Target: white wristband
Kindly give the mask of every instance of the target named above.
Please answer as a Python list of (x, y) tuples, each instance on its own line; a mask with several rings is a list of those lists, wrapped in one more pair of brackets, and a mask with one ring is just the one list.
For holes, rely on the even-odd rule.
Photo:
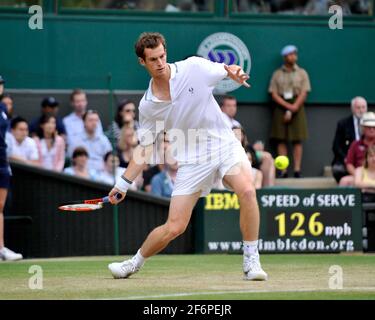
[(117, 182), (114, 187), (123, 193), (126, 193), (127, 191), (131, 186), (133, 182), (129, 183), (128, 181), (130, 180), (124, 179), (121, 175), (121, 177)]

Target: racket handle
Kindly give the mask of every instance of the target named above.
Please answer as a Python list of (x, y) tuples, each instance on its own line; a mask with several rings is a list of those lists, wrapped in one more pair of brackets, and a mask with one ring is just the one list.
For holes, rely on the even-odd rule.
[[(111, 202), (109, 200), (109, 196), (107, 196), (102, 199), (103, 203), (107, 203)], [(122, 196), (120, 193), (116, 193), (115, 196), (117, 200), (120, 200)]]

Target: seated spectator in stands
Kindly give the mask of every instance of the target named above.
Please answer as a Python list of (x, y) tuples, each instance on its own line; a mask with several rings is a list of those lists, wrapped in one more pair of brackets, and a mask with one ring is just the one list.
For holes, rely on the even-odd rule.
[(252, 148), (254, 151), (253, 159), (254, 167), (258, 169), (262, 172), (263, 176), (262, 185), (264, 187), (275, 186), (276, 170), (274, 164), (274, 159), (270, 152), (265, 151), (263, 141), (257, 141), (252, 145), (248, 145), (248, 149)]
[(144, 169), (143, 174), (143, 185), (142, 189), (146, 192), (151, 192), (151, 181), (153, 177), (164, 170), (164, 165), (166, 161), (165, 154), (169, 147), (169, 141), (165, 132), (163, 135), (158, 135), (156, 142), (156, 151), (155, 158), (153, 154), (153, 160), (155, 159), (149, 167)]
[(105, 154), (104, 159), (104, 166), (103, 170), (99, 172), (99, 178), (97, 178), (97, 180), (111, 185), (114, 185), (118, 178), (121, 178), (121, 174), (122, 175), (126, 169), (119, 166), (119, 159), (117, 155), (113, 156), (112, 151), (110, 151)]
[(363, 115), (363, 114), (367, 112), (367, 101), (362, 97), (354, 97), (351, 102), (351, 110), (352, 114), (346, 118), (342, 119), (338, 122), (334, 139), (332, 149), (334, 154), (334, 158), (332, 162), (332, 171), (333, 175), (338, 183), (342, 177), (348, 174), (345, 163), (345, 158), (348, 152), (350, 144), (354, 141), (359, 141), (361, 138), (361, 130), (360, 121)]
[(228, 126), (232, 129), (238, 129), (242, 130), (243, 136), (246, 141), (245, 151), (249, 148), (255, 150), (256, 157), (253, 162), (253, 167), (254, 167), (262, 171), (263, 177), (263, 186), (273, 186), (275, 183), (275, 173), (274, 160), (271, 154), (264, 150), (264, 145), (258, 141), (252, 147), (248, 142), (245, 132), (240, 123), (236, 120), (234, 118), (237, 112), (237, 101), (235, 97), (231, 96), (225, 96), (222, 100), (221, 105), (221, 109), (224, 115), (224, 119)]
[(249, 144), (246, 133), (242, 127), (234, 127), (233, 129), (237, 137), (240, 141), (245, 150), (250, 156), (251, 153), (251, 159), (252, 167), (261, 171), (262, 175), (262, 187), (274, 186), (275, 182), (275, 176), (276, 172), (274, 164), (274, 160), (272, 156), (268, 151), (264, 151), (264, 144), (260, 141), (256, 141), (253, 145)]
[(39, 129), (42, 117), (47, 116), (45, 115), (50, 115), (54, 117), (56, 121), (56, 128), (58, 133), (61, 137), (65, 138), (66, 132), (64, 124), (62, 119), (57, 116), (59, 103), (54, 97), (47, 97), (42, 100), (41, 105), (41, 115), (33, 120), (31, 122), (29, 127), (31, 136), (36, 136)]
[(88, 167), (88, 163), (89, 155), (87, 151), (84, 147), (78, 147), (74, 149), (72, 156), (72, 166), (64, 169), (64, 173), (75, 176), (83, 178), (92, 180), (96, 180), (97, 175), (98, 177), (98, 172)]
[(68, 155), (71, 156), (73, 154), (73, 150), (78, 147), (84, 147), (87, 151), (89, 155), (88, 165), (89, 169), (99, 171), (103, 170), (104, 166), (104, 162), (103, 160), (104, 156), (107, 152), (112, 151), (112, 146), (108, 139), (103, 132), (99, 133), (97, 129), (100, 122), (100, 120), (98, 112), (94, 110), (88, 110), (83, 116), (84, 128), (84, 132), (77, 133), (73, 136), (68, 147)]
[[(108, 152), (104, 157), (104, 170), (100, 172), (100, 173), (96, 179), (97, 180), (111, 185), (115, 185), (115, 180), (121, 179), (121, 176), (127, 169), (119, 166), (120, 162), (118, 156), (113, 154), (112, 152)], [(143, 183), (142, 175), (139, 175), (133, 182), (129, 190), (140, 190)]]
[[(86, 112), (88, 103), (87, 99), (86, 94), (83, 90), (79, 89), (75, 89), (70, 96), (70, 101), (73, 108), (73, 112), (67, 116), (63, 118), (63, 122), (65, 127), (67, 136), (66, 139), (68, 146), (73, 138), (84, 131), (84, 125), (82, 117)], [(97, 127), (97, 133), (102, 135), (103, 131), (102, 126), (100, 120)]]
[(56, 119), (53, 115), (49, 114), (44, 114), (39, 120), (39, 127), (34, 138), (38, 149), (39, 159), (39, 163), (43, 168), (60, 172), (63, 170), (65, 161), (65, 142), (63, 138), (59, 135), (56, 126)]
[(113, 136), (115, 139), (116, 145), (120, 137), (121, 130), (124, 126), (126, 127), (130, 127), (136, 130), (139, 128), (139, 124), (135, 117), (136, 117), (136, 109), (135, 104), (131, 101), (126, 99), (121, 101), (118, 105), (116, 114), (115, 119), (109, 127), (106, 135), (110, 138)]
[[(348, 0), (309, 0), (305, 7), (303, 11), (303, 14), (312, 15), (325, 15), (329, 14), (329, 8), (333, 5), (337, 5), (341, 7), (344, 16), (345, 15), (351, 15), (352, 13), (351, 8), (351, 4), (348, 3)], [(355, 2), (351, 0), (350, 0), (350, 2)]]
[(26, 120), (20, 117), (15, 117), (11, 122), (11, 132), (6, 134), (7, 151), (8, 159), (18, 161), (28, 164), (33, 165), (39, 165), (39, 159), (38, 150), (35, 142), (32, 138), (28, 137), (28, 125)]
[[(248, 142), (245, 131), (242, 127), (234, 127), (233, 130), (237, 138), (241, 143), (241, 144), (245, 150), (250, 162), (252, 165), (252, 170), (253, 182), (256, 189), (258, 189), (262, 188), (263, 178), (263, 174), (259, 169), (254, 166), (253, 165), (256, 158), (255, 151), (252, 147)], [(215, 187), (220, 189), (220, 183)]]
[(171, 197), (176, 178), (178, 169), (178, 165), (177, 161), (169, 161), (164, 164), (164, 169), (159, 173), (154, 176), (151, 180), (151, 193), (158, 196), (171, 198)]
[[(8, 120), (12, 120), (14, 117), (14, 106), (13, 99), (11, 95), (7, 93), (5, 93), (1, 95), (1, 97), (0, 102), (6, 106), (7, 113), (8, 119)], [(9, 128), (10, 130), (10, 127)]]
[(228, 127), (232, 129), (234, 127), (241, 127), (241, 124), (234, 118), (237, 112), (237, 101), (235, 97), (227, 95), (227, 96), (223, 97), (222, 101), (220, 106), (223, 113), (224, 119)]
[(348, 151), (347, 156), (345, 160), (346, 168), (349, 174), (340, 179), (340, 186), (353, 186), (354, 180), (355, 169), (363, 165), (364, 164), (365, 156), (367, 149), (375, 144), (375, 113), (371, 112), (366, 112), (363, 116), (361, 120), (362, 134), (363, 134), (360, 140), (352, 142)]
[(354, 180), (354, 186), (361, 189), (362, 193), (375, 193), (375, 145), (370, 146), (366, 151), (364, 165), (355, 169)]
[(119, 139), (117, 147), (117, 150), (120, 161), (120, 166), (126, 168), (128, 165), (131, 158), (132, 158), (133, 152), (135, 148), (138, 144), (137, 136), (135, 131), (134, 128), (130, 127), (126, 127), (124, 126), (121, 130)]

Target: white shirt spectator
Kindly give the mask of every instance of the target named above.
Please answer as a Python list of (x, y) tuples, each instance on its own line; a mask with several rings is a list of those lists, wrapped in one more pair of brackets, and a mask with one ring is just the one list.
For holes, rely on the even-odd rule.
[(68, 146), (68, 153), (69, 157), (71, 157), (75, 148), (80, 147), (84, 147), (87, 151), (89, 155), (88, 164), (88, 168), (98, 171), (102, 171), (104, 168), (104, 159), (103, 161), (104, 156), (107, 152), (112, 151), (112, 147), (110, 142), (107, 137), (103, 134), (97, 134), (93, 137), (88, 136), (85, 130), (84, 132), (79, 133), (72, 137), (72, 141)]
[(37, 146), (35, 142), (32, 138), (28, 137), (27, 137), (20, 143), (18, 143), (12, 133), (7, 132), (6, 134), (7, 154), (8, 157), (17, 157), (22, 158), (26, 160), (33, 161), (39, 160), (39, 158)]
[[(83, 132), (84, 130), (84, 123), (82, 117), (78, 116), (74, 111), (67, 116), (63, 118), (63, 122), (66, 130), (67, 139), (67, 143), (68, 145), (71, 143), (75, 136)], [(103, 134), (103, 129), (100, 119), (98, 125), (96, 132), (98, 134)]]
[(240, 123), (236, 120), (231, 118), (225, 113), (223, 111), (223, 114), (224, 120), (227, 126), (231, 129), (234, 127), (242, 127)]
[(125, 172), (125, 168), (121, 167), (118, 167), (114, 170), (116, 171), (115, 174), (115, 178), (114, 180), (114, 178), (113, 174), (105, 170), (101, 171), (97, 180), (110, 185), (114, 185), (116, 178), (116, 183), (120, 178), (121, 180), (121, 175)]

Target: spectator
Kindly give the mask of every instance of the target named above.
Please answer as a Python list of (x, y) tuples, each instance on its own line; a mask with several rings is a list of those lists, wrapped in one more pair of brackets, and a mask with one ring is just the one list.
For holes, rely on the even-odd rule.
[(84, 127), (84, 131), (73, 136), (68, 147), (68, 155), (72, 156), (74, 149), (80, 146), (85, 148), (88, 152), (89, 157), (88, 164), (89, 169), (92, 169), (96, 171), (100, 171), (103, 170), (104, 164), (103, 158), (106, 153), (112, 150), (112, 147), (107, 137), (103, 133), (98, 133), (97, 129), (100, 122), (100, 120), (98, 112), (94, 110), (88, 110), (83, 116)]
[[(275, 105), (274, 108), (272, 123), (271, 138), (277, 141), (277, 147), (278, 155), (288, 155), (287, 144), (289, 142), (293, 143), (294, 177), (301, 178), (301, 165), (303, 150), (302, 142), (307, 139), (308, 135), (304, 104), (308, 93), (311, 89), (308, 73), (296, 64), (297, 60), (297, 48), (291, 44), (282, 49), (281, 54), (284, 59), (284, 65), (273, 73), (269, 88), (269, 92)], [(280, 177), (287, 177), (287, 170), (281, 172)]]
[[(121, 179), (121, 176), (125, 171), (127, 169), (119, 166), (120, 162), (118, 156), (111, 153), (113, 152), (108, 152), (104, 157), (104, 170), (100, 172), (100, 174), (97, 180), (111, 185), (115, 185), (115, 180)], [(143, 181), (142, 176), (138, 176), (134, 181), (130, 188), (132, 190), (138, 190), (142, 187)]]
[(118, 156), (112, 154), (112, 151), (108, 151), (104, 156), (104, 168), (100, 173), (99, 178), (96, 180), (112, 185), (114, 185), (118, 178), (121, 178), (121, 176), (125, 170), (126, 169), (119, 166), (120, 162)]
[(89, 168), (88, 165), (88, 160), (89, 156), (87, 151), (85, 148), (81, 147), (77, 147), (73, 152), (72, 157), (72, 166), (64, 169), (64, 173), (78, 177), (84, 178), (86, 179), (95, 180), (98, 175), (98, 173), (94, 170)]
[(20, 117), (15, 117), (11, 122), (11, 132), (6, 134), (7, 152), (8, 158), (11, 160), (21, 161), (22, 162), (33, 165), (39, 165), (39, 159), (38, 150), (35, 142), (32, 138), (28, 137), (28, 125), (26, 120)]
[(136, 131), (139, 127), (139, 122), (135, 119), (136, 113), (136, 109), (135, 104), (131, 101), (126, 99), (121, 101), (118, 105), (116, 114), (115, 119), (112, 123), (108, 129), (107, 134), (108, 137), (115, 137), (116, 145), (120, 137), (121, 130), (124, 126), (134, 128)]
[(56, 126), (56, 117), (50, 114), (45, 114), (40, 117), (39, 122), (39, 127), (34, 138), (38, 149), (39, 159), (39, 163), (42, 167), (47, 169), (61, 172), (63, 170), (65, 161), (65, 142), (63, 138), (59, 135)]
[(367, 149), (375, 144), (375, 113), (371, 112), (366, 112), (363, 116), (361, 120), (361, 125), (363, 134), (360, 140), (352, 142), (349, 148), (347, 156), (345, 160), (346, 168), (349, 174), (349, 175), (342, 177), (340, 181), (340, 186), (353, 186), (354, 180), (355, 169), (363, 165), (364, 164), (365, 156)]
[[(84, 125), (82, 117), (86, 113), (88, 101), (87, 100), (86, 94), (83, 90), (79, 89), (75, 89), (71, 94), (70, 99), (71, 104), (73, 108), (73, 112), (67, 116), (63, 118), (63, 122), (66, 130), (67, 137), (66, 141), (68, 145), (71, 143), (73, 138), (84, 131)], [(99, 135), (103, 133), (102, 125), (100, 120), (97, 127), (97, 132)]]
[(41, 116), (38, 117), (31, 121), (30, 126), (30, 132), (31, 136), (37, 136), (37, 133), (40, 127), (41, 119), (45, 116), (50, 115), (54, 117), (56, 122), (56, 126), (57, 132), (61, 137), (65, 138), (66, 132), (64, 124), (62, 119), (57, 116), (59, 103), (54, 97), (47, 97), (42, 100), (41, 105)]
[(373, 145), (367, 149), (363, 166), (361, 166), (355, 169), (354, 180), (354, 186), (361, 189), (362, 193), (370, 193), (375, 194), (375, 145)]
[(228, 127), (231, 129), (234, 127), (241, 127), (241, 124), (236, 120), (234, 118), (237, 112), (237, 101), (235, 97), (227, 95), (223, 98), (220, 107), (221, 105), (221, 110), (223, 113), (224, 119)]
[(131, 158), (132, 158), (133, 152), (138, 143), (137, 136), (135, 130), (131, 127), (125, 127), (125, 126), (121, 129), (120, 136), (118, 143), (118, 154), (120, 161), (120, 166), (126, 168), (128, 165)]
[(363, 114), (367, 112), (367, 102), (364, 98), (360, 97), (354, 97), (351, 102), (351, 110), (352, 114), (348, 117), (342, 119), (338, 122), (334, 139), (332, 149), (334, 154), (334, 158), (332, 162), (332, 171), (333, 175), (338, 183), (342, 177), (348, 174), (345, 164), (345, 158), (348, 152), (350, 144), (354, 141), (359, 141), (361, 138), (361, 130), (360, 121), (363, 115)]
[(158, 135), (156, 142), (156, 148), (157, 153), (153, 155), (155, 160), (153, 163), (155, 164), (156, 162), (156, 165), (150, 166), (143, 171), (143, 187), (144, 191), (149, 192), (151, 192), (151, 181), (153, 177), (164, 170), (164, 164), (166, 163), (166, 159), (165, 154), (169, 147), (169, 141), (165, 132), (163, 135)]
[(170, 161), (164, 164), (164, 169), (159, 173), (154, 176), (151, 181), (151, 193), (158, 196), (171, 198), (171, 197), (176, 178), (178, 169), (178, 165), (177, 161)]
[[(247, 142), (244, 147), (248, 152), (249, 148), (255, 152), (254, 157), (252, 164), (254, 168), (261, 170), (263, 175), (263, 186), (273, 186), (275, 182), (275, 173), (274, 160), (271, 154), (264, 150), (264, 146), (262, 142), (258, 141), (252, 146)], [(232, 129), (238, 129), (242, 130), (243, 137), (247, 138), (245, 132), (240, 123), (236, 120), (234, 118), (237, 112), (237, 102), (235, 97), (231, 96), (225, 96), (222, 101), (221, 105), (221, 109), (223, 113), (226, 122), (228, 126)]]
[[(11, 95), (7, 93), (5, 93), (1, 95), (1, 103), (5, 105), (6, 107), (8, 120), (12, 120), (14, 117), (14, 108), (13, 99)], [(10, 127), (9, 128), (10, 130)]]
[(256, 160), (255, 150), (252, 147), (248, 142), (246, 134), (243, 128), (241, 127), (234, 127), (233, 130), (237, 138), (241, 143), (241, 144), (244, 148), (248, 156), (249, 160), (252, 165), (252, 169), (251, 167), (252, 172), (253, 182), (256, 189), (258, 189), (262, 188), (263, 178), (263, 174), (259, 169), (254, 166), (254, 163)]
[[(7, 115), (7, 109), (5, 105), (0, 101), (0, 114), (1, 112), (0, 121), (0, 261), (5, 260), (12, 261), (19, 260), (23, 258), (22, 254), (16, 253), (9, 249), (5, 247), (4, 238), (4, 216), (3, 212), (8, 193), (8, 190), (10, 186), (10, 171), (9, 164), (7, 158), (5, 137), (9, 126), (9, 121)], [(3, 92), (4, 79), (0, 76), (0, 96)]]
[(1, 98), (4, 92), (4, 85), (5, 81), (3, 77), (0, 75), (0, 96)]

